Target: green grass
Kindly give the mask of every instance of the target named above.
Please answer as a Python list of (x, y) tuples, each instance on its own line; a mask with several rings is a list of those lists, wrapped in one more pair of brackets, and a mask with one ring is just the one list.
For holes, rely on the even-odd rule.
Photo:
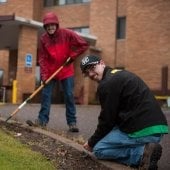
[(44, 156), (39, 153), (33, 151), (28, 147), (27, 146), (22, 144), (14, 138), (12, 136), (8, 135), (0, 129), (0, 169), (3, 170), (55, 170), (55, 168), (53, 164), (44, 157)]

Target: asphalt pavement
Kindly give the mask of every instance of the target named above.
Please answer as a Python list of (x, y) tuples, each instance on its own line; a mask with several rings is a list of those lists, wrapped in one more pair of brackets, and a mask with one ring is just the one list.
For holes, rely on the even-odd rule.
[[(71, 138), (76, 142), (78, 141), (83, 142), (87, 140), (94, 131), (96, 129), (97, 121), (100, 110), (100, 106), (98, 105), (77, 105), (77, 124), (79, 128), (80, 132), (78, 133), (72, 133), (68, 131), (68, 127), (66, 123), (65, 114), (65, 106), (63, 105), (51, 105), (50, 120), (47, 127), (50, 131), (54, 133), (59, 134), (65, 137)], [(11, 119), (14, 120), (18, 121), (24, 124), (27, 119), (34, 121), (37, 118), (40, 107), (40, 104), (27, 104), (14, 115)], [(165, 135), (161, 143), (163, 148), (163, 153), (160, 161), (159, 162), (159, 166), (158, 170), (169, 170), (170, 168), (170, 134), (166, 135)], [(9, 104), (0, 104), (0, 117), (5, 118), (5, 119), (9, 117), (13, 111), (17, 109), (19, 105)], [(170, 124), (170, 108), (168, 108), (163, 109), (163, 110), (168, 121), (169, 126)], [(124, 170), (123, 165), (122, 168), (118, 168)]]

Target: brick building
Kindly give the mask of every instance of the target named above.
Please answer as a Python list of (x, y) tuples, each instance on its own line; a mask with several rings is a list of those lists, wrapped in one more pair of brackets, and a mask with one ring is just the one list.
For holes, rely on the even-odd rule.
[[(168, 76), (170, 64), (170, 50), (169, 46), (170, 42), (170, 1), (168, 0), (109, 0), (105, 1), (101, 0), (33, 0), (26, 1), (18, 0), (0, 0), (0, 35), (1, 39), (0, 44), (0, 78), (3, 74), (3, 80), (0, 81), (1, 85), (5, 86), (7, 90), (7, 102), (12, 102), (12, 84), (13, 80), (17, 80), (17, 102), (23, 101), (25, 97), (34, 91), (36, 87), (38, 79), (37, 53), (38, 39), (40, 34), (43, 30), (41, 21), (44, 13), (48, 11), (53, 11), (58, 15), (60, 22), (60, 26), (70, 28), (82, 32), (80, 33), (90, 44), (90, 48), (87, 53), (97, 53), (103, 58), (106, 63), (113, 67), (122, 67), (134, 72), (142, 78), (157, 95), (170, 95), (170, 80)], [(78, 100), (82, 98), (84, 104), (96, 102), (96, 83), (82, 77), (79, 66), (80, 58), (75, 63), (75, 95)], [(54, 98), (58, 103), (62, 102), (62, 91), (59, 84), (56, 88), (57, 100), (55, 95)], [(31, 57), (31, 63), (27, 61)]]

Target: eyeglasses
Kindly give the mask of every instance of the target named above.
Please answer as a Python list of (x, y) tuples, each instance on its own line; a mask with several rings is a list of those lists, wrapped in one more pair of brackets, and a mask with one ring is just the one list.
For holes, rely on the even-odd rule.
[(94, 72), (97, 64), (93, 65), (91, 65), (87, 66), (87, 67), (84, 72), (84, 75), (87, 76), (88, 76), (90, 72)]

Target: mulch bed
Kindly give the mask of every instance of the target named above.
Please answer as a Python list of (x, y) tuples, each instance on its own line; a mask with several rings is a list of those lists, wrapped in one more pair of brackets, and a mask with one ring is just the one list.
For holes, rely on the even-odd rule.
[(21, 124), (17, 123), (8, 123), (0, 120), (0, 126), (2, 130), (18, 139), (22, 143), (27, 145), (34, 151), (42, 153), (47, 159), (48, 160), (53, 162), (56, 168), (56, 169), (61, 170), (110, 170), (110, 168), (106, 167), (97, 161), (93, 159), (88, 155), (86, 155), (83, 153), (70, 146), (60, 142), (55, 139), (33, 131), (32, 129), (24, 127)]

